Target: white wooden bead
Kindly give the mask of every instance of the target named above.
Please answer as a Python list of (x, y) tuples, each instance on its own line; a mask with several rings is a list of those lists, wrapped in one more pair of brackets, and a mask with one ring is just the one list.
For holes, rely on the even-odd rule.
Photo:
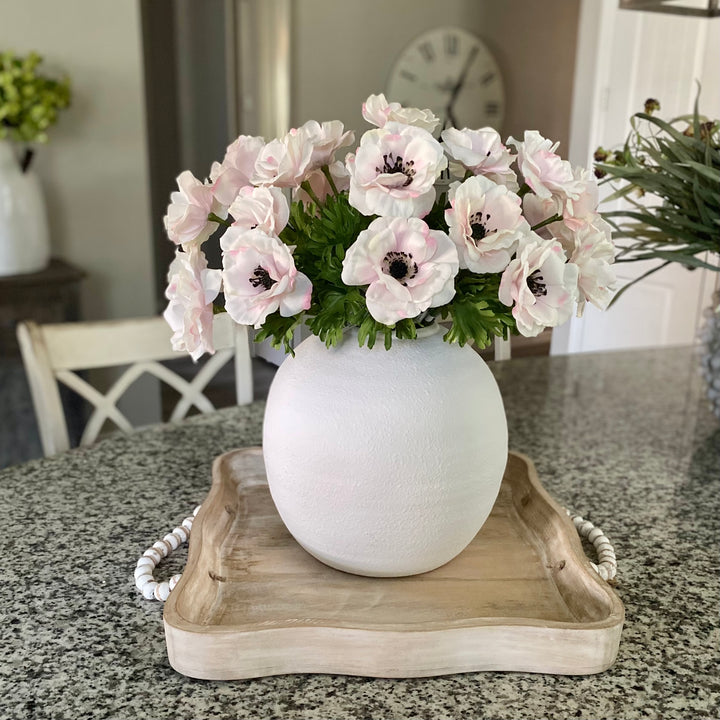
[(179, 540), (176, 536), (171, 533), (166, 534), (163, 539), (168, 545), (169, 545), (172, 551), (178, 548), (181, 544)]
[(189, 536), (188, 531), (182, 527), (178, 527), (173, 530), (172, 534), (176, 535), (179, 539), (182, 544), (187, 541)]
[(182, 527), (186, 529), (188, 532), (192, 529), (193, 519), (191, 518), (185, 518), (182, 523)]
[(160, 553), (162, 557), (166, 557), (169, 554), (170, 550), (169, 546), (161, 540), (159, 540), (154, 543), (152, 547), (156, 549)]
[(587, 536), (588, 540), (593, 543), (599, 537), (603, 535), (602, 531), (598, 528), (594, 526), (589, 532)]
[(162, 582), (157, 585), (154, 591), (154, 596), (157, 600), (164, 601), (168, 598), (170, 591), (168, 582)]
[(193, 511), (193, 517), (197, 516), (197, 515), (201, 508), (201, 505), (199, 505), (195, 507)]
[(152, 547), (147, 550), (144, 553), (145, 556), (150, 557), (154, 560), (156, 564), (159, 563), (162, 557), (158, 551), (153, 547)]
[(144, 565), (152, 566), (154, 569), (155, 565), (154, 560), (150, 557), (144, 555), (140, 557), (137, 563), (137, 567), (140, 567)]
[(155, 587), (158, 584), (153, 581), (146, 583), (143, 587), (141, 591), (145, 599), (152, 599), (154, 596)]
[(134, 572), (134, 576), (136, 580), (140, 577), (146, 575), (152, 575), (152, 571), (154, 570), (154, 566), (144, 565), (139, 565)]
[(143, 575), (136, 578), (135, 584), (137, 588), (142, 592), (145, 586), (149, 583), (155, 583), (154, 579), (152, 575)]
[(169, 587), (170, 591), (172, 591), (179, 581), (181, 577), (181, 574), (176, 574), (171, 577), (169, 581)]

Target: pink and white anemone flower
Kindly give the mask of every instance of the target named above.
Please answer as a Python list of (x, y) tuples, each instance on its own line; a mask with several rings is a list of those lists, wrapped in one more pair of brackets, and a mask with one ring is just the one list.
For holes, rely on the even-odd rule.
[(441, 121), (430, 109), (407, 108), (396, 102), (388, 102), (383, 93), (375, 95), (370, 95), (362, 106), (362, 115), (365, 120), (376, 127), (384, 127), (387, 122), (396, 122), (421, 128), (433, 133)]
[(566, 262), (566, 256), (560, 243), (554, 240), (545, 240), (532, 232), (519, 246), (516, 257), (512, 260), (501, 277), (498, 299), (506, 305), (512, 306), (512, 314), (516, 321), (518, 332), (527, 337), (534, 337), (547, 327), (555, 327), (567, 321), (573, 312), (573, 305), (577, 298), (578, 266)]
[(584, 189), (583, 183), (575, 178), (570, 163), (562, 158), (554, 152), (559, 143), (554, 144), (536, 131), (525, 131), (523, 141), (518, 141), (511, 137), (507, 143), (515, 146), (518, 152), (518, 166), (525, 182), (538, 197), (544, 200), (552, 197), (561, 198), (563, 202), (568, 198), (577, 199), (582, 193)]
[(307, 276), (297, 271), (290, 249), (281, 240), (258, 229), (245, 230), (240, 227), (230, 227), (221, 239), (223, 269), (222, 273), (226, 310), (235, 322), (260, 328), (268, 315), (278, 310), (283, 317), (289, 317), (309, 308), (311, 303), (312, 284)]
[(185, 253), (177, 248), (175, 258), (169, 268), (167, 288), (165, 294), (169, 302), (163, 316), (173, 332), (171, 340), (173, 349), (177, 351), (188, 352), (195, 362), (204, 352), (214, 353), (213, 338), (213, 312), (212, 303), (219, 293), (221, 285), (221, 270), (207, 269), (207, 262), (204, 254), (198, 246)]
[(602, 310), (606, 309), (616, 289), (616, 278), (614, 269), (611, 265), (614, 261), (615, 249), (612, 239), (610, 225), (599, 215), (589, 217), (579, 226), (556, 223), (557, 240), (562, 244), (570, 263), (578, 266), (578, 303), (577, 316), (582, 317), (586, 303), (590, 303)]
[(343, 262), (342, 281), (348, 285), (368, 285), (366, 300), (368, 310), (374, 319), (386, 325), (393, 325), (399, 320), (415, 317), (429, 308), (443, 305), (451, 301), (455, 293), (454, 280), (460, 266), (455, 246), (445, 233), (429, 229), (425, 222), (417, 218), (382, 217), (374, 220), (348, 249)]
[(449, 236), (457, 247), (461, 268), (467, 268), (476, 273), (493, 273), (502, 272), (510, 262), (520, 240), (530, 232), (530, 228), (522, 214), (520, 198), (505, 186), (496, 184), (486, 177), (480, 175), (469, 178), (462, 183), (452, 183), (449, 193), (450, 208), (445, 211), (445, 219), (449, 227)]
[(264, 146), (258, 155), (252, 179), (252, 185), (272, 185), (276, 187), (289, 187), (293, 188), (299, 186), (305, 177), (313, 155), (313, 145), (306, 132), (300, 129), (293, 128), (281, 138), (272, 140)]
[(439, 142), (424, 129), (389, 121), (384, 127), (371, 130), (363, 135), (356, 155), (348, 155), (346, 165), (350, 174), (349, 203), (364, 215), (378, 215), (398, 217), (422, 217), (430, 211), (435, 201), (436, 193), (434, 185), (440, 174), (447, 166), (447, 160)]
[(214, 162), (211, 167), (210, 178), (213, 184), (213, 192), (216, 199), (223, 207), (228, 207), (233, 201), (242, 188), (251, 185), (251, 181), (258, 156), (265, 144), (264, 139), (260, 137), (241, 135), (232, 143), (228, 146), (222, 163)]
[(272, 187), (259, 187), (247, 186), (241, 189), (229, 209), (229, 213), (234, 219), (233, 225), (246, 230), (257, 228), (270, 235), (279, 235), (288, 223), (289, 217), (289, 205), (281, 189)]
[(441, 132), (442, 144), (449, 157), (462, 165), (466, 170), (471, 172), (475, 175), (483, 175), (498, 184), (507, 186), (510, 190), (518, 190), (516, 173), (510, 167), (516, 157), (503, 145), (499, 133), (492, 128), (487, 127), (478, 130), (449, 128)]
[(343, 123), (339, 121), (332, 121), (320, 123), (311, 119), (297, 130), (303, 134), (312, 147), (311, 157), (305, 172), (310, 172), (332, 164), (335, 159), (335, 152), (342, 147), (353, 144), (355, 140), (354, 131), (344, 131)]
[(164, 218), (164, 223), (169, 239), (176, 244), (186, 247), (193, 245), (198, 247), (209, 238), (212, 233), (217, 229), (219, 223), (208, 220), (208, 214), (214, 213), (221, 217), (226, 216), (226, 211), (217, 201), (214, 197), (212, 187), (203, 183), (193, 176), (191, 172), (186, 170), (177, 177), (179, 191), (171, 193), (171, 200)]

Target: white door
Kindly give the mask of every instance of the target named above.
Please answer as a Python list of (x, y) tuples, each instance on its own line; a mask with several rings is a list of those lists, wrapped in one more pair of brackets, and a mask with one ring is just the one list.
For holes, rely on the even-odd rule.
[[(720, 117), (720, 20), (635, 11), (619, 10), (617, 0), (583, 0), (580, 21), (569, 156), (573, 164), (590, 164), (594, 149), (600, 145), (609, 148), (621, 145), (628, 133), (630, 115), (643, 109), (644, 100), (652, 96), (661, 102), (661, 117), (668, 119), (691, 111), (697, 90), (696, 79), (702, 83), (701, 111), (713, 117)], [(669, 266), (640, 282), (625, 293), (611, 309), (603, 313), (590, 307), (582, 319), (575, 319), (553, 332), (552, 354), (640, 347), (693, 344), (719, 275), (703, 269), (689, 271), (679, 266)], [(653, 262), (617, 264), (616, 268), (619, 288), (654, 266)], [(601, 210), (614, 209), (608, 204), (603, 204)]]

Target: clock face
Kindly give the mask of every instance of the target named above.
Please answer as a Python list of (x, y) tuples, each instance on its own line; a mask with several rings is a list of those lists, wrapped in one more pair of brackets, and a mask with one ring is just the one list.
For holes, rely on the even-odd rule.
[(500, 130), (504, 112), (504, 90), (498, 65), (484, 43), (474, 35), (460, 28), (446, 27), (431, 30), (421, 35), (405, 48), (393, 67), (388, 85), (387, 100), (406, 106), (431, 109), (440, 119), (442, 127), (451, 127), (476, 129), (487, 126)]

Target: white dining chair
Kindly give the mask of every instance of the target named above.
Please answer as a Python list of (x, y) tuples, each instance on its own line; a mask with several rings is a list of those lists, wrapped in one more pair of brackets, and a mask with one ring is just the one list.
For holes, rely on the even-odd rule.
[[(48, 456), (69, 449), (70, 440), (59, 387), (60, 382), (80, 395), (94, 407), (80, 440), (80, 446), (89, 445), (96, 440), (106, 421), (112, 421), (121, 431), (132, 432), (133, 426), (117, 406), (117, 402), (134, 381), (147, 372), (177, 390), (180, 397), (169, 418), (171, 422), (183, 419), (193, 405), (203, 414), (216, 409), (204, 393), (206, 386), (224, 365), (234, 358), (236, 398), (238, 404), (247, 404), (253, 401), (252, 366), (247, 328), (234, 324), (226, 313), (215, 315), (213, 326), (216, 353), (205, 362), (190, 382), (164, 365), (162, 361), (186, 357), (186, 353), (172, 351), (171, 343), (172, 332), (162, 317), (155, 317), (97, 322), (78, 322), (40, 325), (33, 322), (18, 323), (17, 335), (34, 407), (44, 454)], [(128, 365), (106, 394), (101, 393), (75, 371)]]

